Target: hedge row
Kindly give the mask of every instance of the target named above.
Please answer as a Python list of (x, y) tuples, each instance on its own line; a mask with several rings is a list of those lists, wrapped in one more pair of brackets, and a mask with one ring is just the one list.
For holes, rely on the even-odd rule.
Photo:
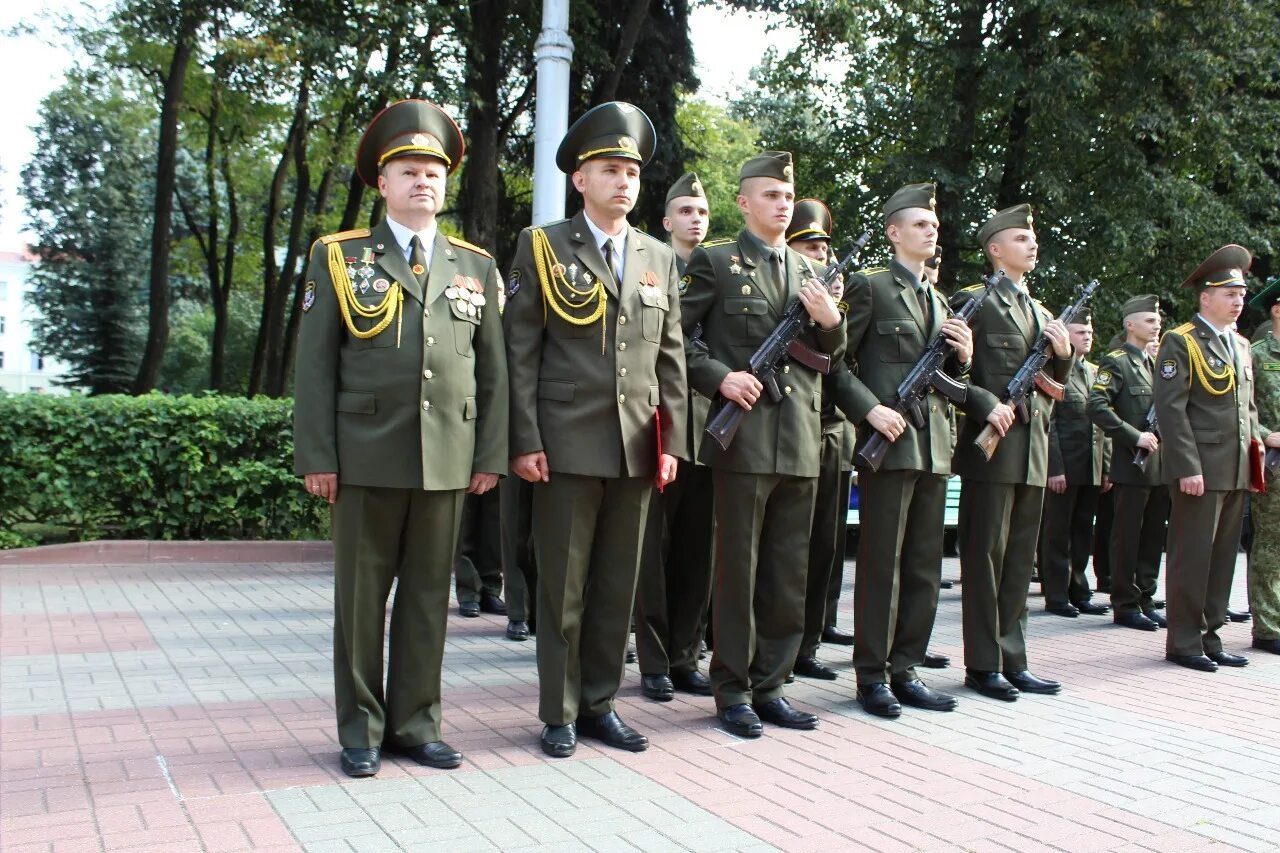
[(175, 539), (282, 539), (327, 538), (328, 505), (306, 494), (292, 471), (291, 401), (212, 396), (70, 397), (0, 394), (0, 548), (36, 544), (41, 530), (59, 530), (59, 538), (83, 541), (102, 538)]

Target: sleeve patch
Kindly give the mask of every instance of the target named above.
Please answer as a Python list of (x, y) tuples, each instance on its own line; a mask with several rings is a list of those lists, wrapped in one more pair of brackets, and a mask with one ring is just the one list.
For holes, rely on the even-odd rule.
[(316, 282), (313, 280), (308, 280), (305, 285), (302, 302), (302, 309), (304, 313), (309, 311), (315, 302), (316, 294)]
[(1177, 376), (1177, 366), (1175, 361), (1171, 359), (1165, 359), (1160, 366), (1160, 374), (1163, 380), (1171, 380)]
[(678, 292), (683, 295), (687, 290), (692, 280), (691, 275), (685, 274), (680, 280), (678, 286)]
[(519, 269), (512, 269), (509, 274), (506, 291), (506, 298), (509, 299), (517, 293), (520, 287), (521, 281), (521, 274)]
[(1095, 387), (1106, 387), (1110, 382), (1112, 378), (1111, 372), (1107, 370), (1102, 370), (1098, 372), (1095, 382)]

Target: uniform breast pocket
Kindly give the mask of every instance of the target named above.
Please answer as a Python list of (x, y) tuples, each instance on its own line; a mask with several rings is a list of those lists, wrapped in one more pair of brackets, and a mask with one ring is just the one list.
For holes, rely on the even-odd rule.
[(769, 309), (768, 302), (764, 297), (744, 296), (735, 296), (724, 299), (723, 308), (727, 321), (726, 326), (730, 331), (730, 343), (742, 346), (749, 346), (761, 342), (772, 330), (772, 325), (769, 321)]
[(468, 319), (461, 319), (454, 317), (453, 324), (456, 350), (459, 355), (469, 358), (473, 356), (473, 339), (479, 321)]
[(1025, 357), (1025, 340), (1020, 334), (1003, 334), (991, 333), (985, 335), (983, 340), (985, 356), (990, 359), (990, 363), (996, 366), (999, 372), (1012, 374), (1017, 371)]
[(881, 354), (881, 361), (888, 362), (903, 362), (912, 360), (911, 334), (915, 327), (913, 321), (908, 318), (876, 320), (877, 340)]
[(1134, 403), (1134, 408), (1140, 408), (1144, 411), (1148, 410), (1153, 402), (1153, 394), (1151, 386), (1135, 386), (1127, 387), (1126, 391)]
[[(357, 301), (362, 310), (375, 312), (375, 317), (362, 317), (353, 310), (351, 314), (351, 323), (362, 334), (366, 334), (376, 328), (385, 317), (383, 311), (386, 307), (384, 297), (375, 293), (379, 298), (357, 297)], [(382, 331), (369, 337), (352, 336), (352, 347), (359, 350), (392, 347), (397, 344), (396, 319), (393, 309), (391, 320)]]
[(669, 307), (667, 296), (656, 287), (648, 286), (643, 286), (638, 289), (642, 304), (641, 315), (643, 336), (648, 342), (659, 343)]

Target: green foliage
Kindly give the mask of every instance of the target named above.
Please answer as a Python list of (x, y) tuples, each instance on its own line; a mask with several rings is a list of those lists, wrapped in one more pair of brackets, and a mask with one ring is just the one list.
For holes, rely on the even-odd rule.
[(739, 168), (743, 162), (759, 150), (757, 129), (751, 122), (734, 118), (721, 106), (685, 97), (677, 114), (678, 129), (692, 155), (685, 170), (697, 172), (707, 194), (710, 213), (709, 238), (732, 236), (742, 228), (742, 219), (736, 204)]
[[(207, 390), (215, 319), (213, 311), (205, 302), (186, 300), (176, 304), (172, 319), (170, 342), (161, 371), (159, 386), (164, 392), (172, 394), (195, 394)], [(256, 299), (248, 293), (231, 293), (228, 309), (228, 334), (225, 350), (227, 381), (222, 392), (230, 394), (243, 394), (247, 390), (246, 379), (252, 357), (258, 319)]]
[[(327, 506), (306, 494), (292, 471), (291, 401), (210, 396), (171, 397), (155, 394), (139, 397), (108, 395), (93, 397), (0, 394), (0, 505), (0, 531), (34, 523), (66, 526), (82, 541), (102, 538), (179, 539), (323, 539), (327, 530)], [(0, 537), (0, 548), (31, 543), (23, 536)]]

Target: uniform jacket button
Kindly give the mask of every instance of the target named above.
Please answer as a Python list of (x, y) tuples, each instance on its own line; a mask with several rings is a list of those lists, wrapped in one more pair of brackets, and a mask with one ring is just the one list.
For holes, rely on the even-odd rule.
[(618, 402), (623, 405), (626, 401), (626, 395), (624, 394), (619, 394), (618, 397)]
[(433, 378), (433, 372), (430, 368), (423, 371), (424, 378), (429, 380)]

